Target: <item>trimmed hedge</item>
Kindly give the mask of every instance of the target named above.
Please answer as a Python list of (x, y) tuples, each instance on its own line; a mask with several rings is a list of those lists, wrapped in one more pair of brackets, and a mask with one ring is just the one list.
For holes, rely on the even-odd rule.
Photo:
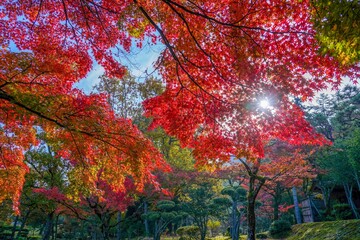
[(271, 225), (269, 229), (269, 232), (271, 236), (275, 236), (282, 235), (287, 232), (291, 230), (291, 226), (290, 222), (289, 222), (285, 220), (275, 220)]
[(199, 227), (195, 226), (182, 226), (184, 227), (179, 227), (176, 232), (180, 237), (180, 239), (178, 240), (187, 240), (196, 239), (198, 238), (200, 234), (200, 230)]

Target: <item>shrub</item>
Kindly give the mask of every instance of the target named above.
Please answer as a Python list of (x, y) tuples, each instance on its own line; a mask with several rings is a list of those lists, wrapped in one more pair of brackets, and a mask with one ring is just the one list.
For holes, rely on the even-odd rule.
[(334, 221), (336, 220), (331, 211), (326, 210), (328, 209), (322, 209), (324, 210), (319, 210), (319, 214), (318, 218), (319, 222), (330, 221)]
[(351, 219), (352, 217), (352, 212), (349, 205), (347, 204), (334, 204), (333, 206), (332, 215), (334, 215), (336, 220), (344, 220)]
[(257, 235), (256, 233), (256, 238), (259, 239), (267, 239), (268, 237), (267, 233), (258, 233)]
[(271, 236), (277, 236), (281, 234), (283, 234), (291, 230), (291, 225), (288, 221), (284, 220), (277, 220), (273, 222), (270, 227), (269, 232)]
[(178, 228), (176, 232), (179, 236), (180, 234), (180, 240), (187, 240), (196, 239), (198, 238), (200, 234), (200, 230), (199, 227), (195, 226), (184, 226), (179, 228)]
[(219, 234), (219, 230), (221, 225), (220, 221), (210, 220), (207, 223), (208, 231), (209, 229), (210, 236), (215, 236)]

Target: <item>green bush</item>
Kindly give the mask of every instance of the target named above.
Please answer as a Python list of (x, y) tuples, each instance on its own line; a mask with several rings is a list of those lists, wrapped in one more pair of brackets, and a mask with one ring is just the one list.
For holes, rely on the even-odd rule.
[(334, 218), (337, 220), (344, 220), (351, 219), (352, 217), (352, 212), (349, 205), (347, 204), (334, 204), (333, 206), (332, 215), (336, 217)]
[(0, 233), (0, 239), (11, 239), (12, 233), (11, 231), (2, 231), (4, 232)]
[(184, 226), (179, 228), (178, 228), (176, 232), (180, 237), (180, 239), (178, 240), (187, 240), (196, 239), (198, 238), (200, 234), (200, 230), (199, 227), (195, 226)]
[(256, 233), (256, 238), (259, 239), (267, 239), (268, 237), (267, 233), (258, 233), (257, 235)]
[(213, 220), (209, 220), (207, 223), (207, 228), (208, 226), (209, 233), (211, 237), (219, 235), (219, 230), (221, 225), (220, 221)]
[(271, 236), (277, 236), (282, 235), (291, 230), (291, 225), (288, 221), (284, 220), (277, 220), (273, 222), (270, 227), (269, 232)]
[(29, 233), (29, 230), (28, 229), (24, 229), (20, 232), (19, 230), (18, 235), (18, 236), (25, 237), (27, 237)]
[(324, 210), (319, 210), (319, 214), (320, 214), (319, 218), (319, 222), (329, 221), (333, 221), (337, 220), (335, 218), (335, 216), (333, 216), (332, 212), (331, 212), (326, 209), (322, 209)]

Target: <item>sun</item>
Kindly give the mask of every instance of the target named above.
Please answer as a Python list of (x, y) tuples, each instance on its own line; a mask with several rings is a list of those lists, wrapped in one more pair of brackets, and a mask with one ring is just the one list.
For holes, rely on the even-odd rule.
[(268, 100), (266, 99), (262, 99), (264, 100), (261, 100), (259, 104), (261, 108), (265, 108), (263, 109), (268, 108), (270, 107), (270, 104)]

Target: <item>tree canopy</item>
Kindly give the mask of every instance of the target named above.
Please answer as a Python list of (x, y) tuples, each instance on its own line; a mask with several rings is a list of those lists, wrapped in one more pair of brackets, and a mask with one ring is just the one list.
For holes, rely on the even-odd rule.
[[(145, 41), (165, 47), (154, 65), (163, 82), (164, 91), (158, 91), (159, 95), (153, 95), (143, 103), (146, 116), (152, 118), (151, 128), (161, 127), (170, 135), (179, 139), (181, 146), (190, 148), (199, 166), (220, 164), (234, 156), (240, 159), (247, 158), (257, 172), (266, 154), (266, 146), (274, 139), (296, 145), (329, 143), (305, 120), (303, 110), (294, 102), (294, 97), (303, 100), (313, 97), (316, 92), (329, 86), (338, 88), (344, 76), (355, 82), (359, 77), (359, 66), (355, 64), (358, 59), (357, 55), (346, 50), (357, 44), (352, 40), (352, 31), (348, 32), (342, 40), (337, 33), (328, 37), (322, 33), (324, 20), (333, 21), (329, 16), (320, 16), (320, 21), (314, 20), (313, 7), (324, 5), (320, 2), (313, 4), (310, 0), (299, 1), (289, 0), (260, 1), (142, 0), (127, 1), (107, 0), (98, 1), (86, 0), (27, 0), (23, 1), (3, 0), (0, 10), (0, 121), (0, 184), (5, 187), (0, 190), (0, 203), (7, 199), (12, 199), (16, 212), (28, 167), (24, 162), (24, 154), (33, 146), (38, 146), (40, 141), (39, 134), (45, 134), (49, 145), (55, 150), (57, 157), (71, 164), (78, 177), (90, 192), (101, 195), (97, 185), (100, 181), (111, 190), (120, 193), (126, 189), (126, 179), (131, 179), (140, 192), (148, 182), (158, 187), (154, 170), (169, 171), (169, 167), (156, 147), (133, 123), (127, 114), (116, 112), (110, 94), (100, 93), (85, 94), (73, 86), (91, 71), (96, 63), (105, 68), (104, 84), (111, 78), (123, 79), (128, 71), (120, 62), (134, 48), (141, 48)], [(177, 151), (180, 145), (176, 144), (168, 152), (176, 163), (178, 156), (193, 160), (188, 151)], [(340, 47), (329, 44), (330, 53), (320, 54), (323, 39), (333, 42), (340, 41)], [(266, 98), (270, 106), (265, 107), (258, 104)], [(344, 4), (346, 9), (357, 10), (356, 6)]]
[(328, 53), (337, 59), (344, 65), (348, 65), (356, 63), (360, 60), (360, 43), (358, 38), (360, 26), (360, 7), (357, 1), (345, 1), (333, 0), (329, 1), (317, 0), (312, 2), (312, 11), (313, 19), (318, 39), (321, 44), (321, 51), (324, 53)]

